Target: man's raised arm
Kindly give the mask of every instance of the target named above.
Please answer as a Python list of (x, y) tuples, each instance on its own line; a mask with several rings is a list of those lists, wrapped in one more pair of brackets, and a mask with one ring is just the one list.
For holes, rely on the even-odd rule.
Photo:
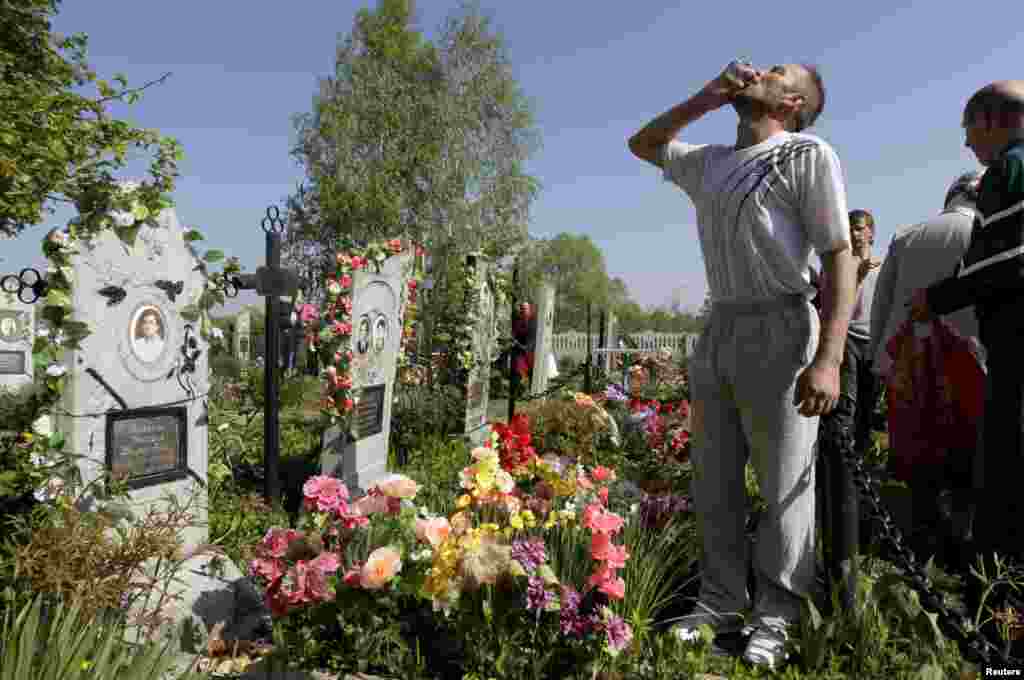
[[(674, 139), (680, 130), (709, 112), (717, 109), (728, 103), (737, 88), (724, 72), (706, 84), (698, 93), (657, 117), (632, 136), (628, 141), (629, 149), (635, 156), (661, 168), (660, 149)], [(756, 80), (761, 76), (756, 70), (746, 65), (738, 65), (737, 69), (741, 78), (747, 82)]]

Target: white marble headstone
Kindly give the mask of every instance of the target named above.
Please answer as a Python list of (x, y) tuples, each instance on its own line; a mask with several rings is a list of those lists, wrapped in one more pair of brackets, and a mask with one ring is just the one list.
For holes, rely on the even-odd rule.
[[(71, 450), (87, 457), (80, 465), (83, 481), (95, 480), (105, 468), (129, 478), (133, 514), (140, 515), (169, 492), (183, 503), (190, 503), (197, 522), (182, 538), (188, 547), (207, 542), (205, 485), (208, 465), (207, 409), (204, 397), (209, 390), (208, 345), (186, 308), (197, 303), (207, 281), (190, 246), (183, 240), (183, 230), (173, 210), (165, 210), (152, 225), (143, 225), (133, 246), (129, 247), (110, 231), (79, 245), (74, 256), (73, 319), (88, 324), (91, 334), (66, 358), (70, 381), (63, 398), (63, 409), (71, 415), (60, 420)], [(182, 350), (189, 345), (200, 353), (193, 367), (188, 364)]]
[(481, 446), (490, 435), (489, 427), (483, 427), (487, 422), (493, 341), (496, 333), (495, 304), (495, 297), (488, 280), (489, 263), (478, 257), (475, 264), (478, 269), (477, 280), (480, 284), (475, 313), (476, 321), (473, 331), (473, 348), (477, 364), (467, 373), (466, 396), (465, 430), (473, 446)]
[(555, 289), (553, 283), (543, 282), (537, 287), (536, 300), (536, 313), (537, 317), (536, 332), (534, 343), (534, 360), (532, 374), (531, 394), (537, 394), (546, 390), (550, 378), (549, 371), (549, 355), (552, 350), (552, 343), (555, 300)]
[(0, 292), (0, 392), (5, 389), (14, 390), (32, 382), (33, 378), (33, 363), (32, 348), (35, 336), (34, 325), (34, 306), (22, 303), (14, 294)]
[[(618, 347), (618, 322), (617, 317), (613, 311), (607, 309), (606, 313), (605, 328), (604, 348), (614, 348)], [(601, 364), (605, 373), (610, 374), (613, 358), (613, 353), (607, 352), (600, 357)]]
[(379, 274), (372, 269), (357, 271), (353, 276), (352, 299), (352, 375), (354, 390), (358, 396), (353, 415), (352, 433), (356, 439), (352, 441), (337, 427), (329, 428), (323, 435), (321, 465), (323, 473), (342, 478), (354, 494), (362, 493), (386, 475), (393, 394), (403, 325), (401, 304), (412, 263), (412, 254), (405, 253), (386, 259)]

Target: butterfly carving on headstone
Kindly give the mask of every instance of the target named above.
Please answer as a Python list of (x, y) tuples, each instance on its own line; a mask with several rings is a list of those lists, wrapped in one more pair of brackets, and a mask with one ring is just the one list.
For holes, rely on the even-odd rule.
[(126, 296), (126, 291), (123, 287), (114, 285), (108, 285), (98, 291), (99, 294), (107, 298), (107, 306), (110, 307), (114, 306), (122, 302)]
[(154, 285), (164, 291), (171, 302), (175, 301), (177, 296), (183, 292), (185, 282), (181, 281), (174, 282), (163, 280), (154, 281)]

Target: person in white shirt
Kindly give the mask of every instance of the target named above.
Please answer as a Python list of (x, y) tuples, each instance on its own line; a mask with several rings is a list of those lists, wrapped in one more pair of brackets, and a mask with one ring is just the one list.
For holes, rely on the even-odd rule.
[[(823, 108), (826, 92), (815, 68), (791, 63), (761, 70), (747, 64), (734, 64), (689, 99), (651, 121), (628, 141), (632, 154), (663, 169), (664, 177), (682, 188), (695, 206), (711, 301), (710, 316), (689, 365), (692, 395), (694, 502), (703, 543), (701, 589), (694, 612), (673, 628), (682, 639), (693, 639), (698, 625), (709, 624), (720, 635), (742, 635), (745, 610), (752, 607), (750, 634), (743, 655), (748, 662), (773, 667), (785, 658), (786, 627), (800, 619), (802, 599), (812, 594), (815, 578), (815, 470), (813, 450), (820, 416), (833, 408), (839, 395), (839, 371), (856, 287), (844, 180), (837, 155), (823, 139), (800, 132), (813, 123)], [(736, 145), (695, 145), (674, 140), (681, 128), (729, 103), (739, 115)], [(759, 524), (754, 564), (756, 593), (753, 602), (747, 590), (749, 552), (745, 532), (747, 501), (744, 469), (750, 460), (768, 507)], [(831, 321), (822, 324), (810, 301), (815, 292), (809, 277), (811, 252), (816, 251), (833, 286), (823, 303)]]
[[(869, 354), (873, 370), (882, 381), (887, 381), (893, 373), (893, 360), (887, 350), (888, 343), (904, 327), (911, 313), (906, 303), (916, 290), (930, 286), (953, 273), (969, 247), (982, 173), (974, 171), (957, 177), (947, 191), (943, 211), (931, 219), (899, 231), (890, 244), (887, 255), (880, 271), (871, 308)], [(915, 524), (922, 529), (909, 541), (919, 558), (925, 559), (937, 551), (941, 561), (954, 563), (963, 546), (956, 545), (969, 535), (971, 494), (973, 473), (971, 468), (976, 459), (975, 451), (960, 451), (958, 455), (948, 456), (944, 466), (921, 466), (915, 469), (913, 482), (910, 486)], [(985, 351), (979, 340), (978, 322), (972, 305), (943, 317), (961, 336), (968, 339), (981, 366), (985, 366)], [(951, 492), (954, 525), (944, 527), (944, 532), (935, 529), (941, 522), (938, 500), (941, 491), (948, 488)], [(931, 333), (931, 324), (918, 324), (914, 334), (925, 336)]]
[(149, 309), (142, 314), (137, 325), (134, 343), (135, 353), (142, 362), (147, 363), (155, 361), (164, 350), (165, 344), (162, 325), (159, 316), (155, 310)]

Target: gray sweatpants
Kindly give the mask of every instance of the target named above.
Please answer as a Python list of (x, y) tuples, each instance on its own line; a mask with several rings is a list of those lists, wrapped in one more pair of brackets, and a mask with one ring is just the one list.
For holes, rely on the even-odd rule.
[(692, 456), (694, 463), (693, 495), (703, 546), (700, 602), (716, 611), (738, 613), (751, 605), (747, 588), (749, 552), (744, 530), (748, 507), (745, 486), (745, 463), (751, 461), (768, 508), (759, 523), (754, 560), (757, 600), (753, 605), (753, 623), (779, 625), (799, 620), (802, 598), (811, 594), (815, 576), (815, 516), (814, 449), (819, 419), (801, 416), (793, 404), (796, 379), (816, 353), (820, 323), (815, 309), (803, 298), (798, 296), (767, 301), (714, 304), (707, 324), (689, 362), (692, 408)]

